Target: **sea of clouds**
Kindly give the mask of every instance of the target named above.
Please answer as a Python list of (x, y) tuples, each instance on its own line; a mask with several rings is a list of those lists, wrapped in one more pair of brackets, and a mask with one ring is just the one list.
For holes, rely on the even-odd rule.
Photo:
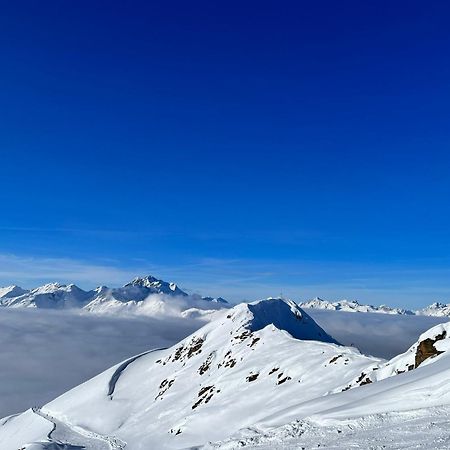
[[(132, 315), (101, 315), (76, 311), (64, 311), (2, 308), (0, 312), (0, 418), (29, 408), (42, 405), (69, 389), (108, 368), (131, 356), (153, 348), (171, 346), (201, 327), (205, 322), (192, 317), (184, 318), (180, 316), (163, 314), (155, 317)], [(354, 313), (314, 310), (309, 309), (308, 313), (329, 333), (343, 344), (357, 346), (362, 352), (381, 357), (388, 358), (406, 350), (422, 332), (437, 324), (449, 320), (444, 318), (416, 316), (398, 316), (382, 314)]]

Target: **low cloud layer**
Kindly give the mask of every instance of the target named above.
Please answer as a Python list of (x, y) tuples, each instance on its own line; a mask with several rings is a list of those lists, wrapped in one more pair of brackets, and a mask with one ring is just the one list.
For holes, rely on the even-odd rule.
[(306, 309), (305, 311), (315, 320), (330, 334), (341, 343), (348, 346), (352, 345), (356, 347), (363, 353), (387, 359), (391, 358), (405, 351), (416, 341), (420, 334), (439, 323), (448, 322), (448, 318), (440, 317), (397, 315), (391, 315), (379, 313), (357, 313), (337, 311)]
[(0, 417), (15, 413), (35, 405), (42, 405), (58, 395), (115, 364), (131, 356), (152, 348), (171, 346), (203, 325), (201, 321), (171, 318), (160, 320), (148, 317), (144, 318), (100, 316), (64, 311), (20, 310), (0, 309)]

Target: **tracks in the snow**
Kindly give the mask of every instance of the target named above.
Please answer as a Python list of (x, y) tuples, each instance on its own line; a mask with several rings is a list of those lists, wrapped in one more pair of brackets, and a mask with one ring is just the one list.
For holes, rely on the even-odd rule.
[(75, 425), (68, 423), (57, 418), (37, 407), (33, 407), (31, 411), (53, 424), (52, 430), (48, 433), (47, 437), (49, 441), (61, 446), (61, 448), (67, 448), (93, 450), (124, 450), (127, 444), (113, 436), (102, 435)]
[[(77, 450), (125, 450), (126, 443), (115, 437), (100, 434), (70, 423), (64, 420), (56, 418), (47, 411), (45, 411), (38, 407), (33, 407), (32, 410), (34, 414), (38, 415), (52, 424), (52, 430), (46, 435), (50, 444), (56, 444), (56, 448)], [(112, 399), (118, 381), (123, 372), (127, 369), (128, 366), (138, 359), (150, 353), (164, 349), (162, 347), (144, 352), (129, 359), (120, 364), (114, 372), (111, 377), (108, 384), (108, 391), (107, 395)]]

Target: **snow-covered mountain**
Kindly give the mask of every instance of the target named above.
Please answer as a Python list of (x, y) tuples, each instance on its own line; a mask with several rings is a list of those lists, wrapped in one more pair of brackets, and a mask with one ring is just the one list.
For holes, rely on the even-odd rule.
[(231, 309), (217, 313), (216, 319), (173, 347), (165, 350), (154, 350), (129, 359), (72, 390), (46, 405), (5, 420), (0, 428), (0, 438), (5, 450), (14, 450), (37, 441), (34, 448), (46, 449), (59, 440), (92, 448), (125, 448), (131, 450), (155, 448), (186, 448), (229, 437), (243, 427), (248, 427), (267, 416), (297, 403), (300, 399), (306, 401), (321, 397), (334, 390), (344, 382), (350, 383), (363, 368), (380, 361), (361, 355), (356, 349), (341, 346), (293, 302), (281, 299), (270, 299), (265, 301), (238, 305)]
[(415, 312), (419, 315), (433, 316), (440, 317), (450, 317), (450, 304), (447, 304), (438, 302), (434, 302), (427, 307)]
[(14, 285), (9, 286), (5, 287), (0, 287), (0, 299), (3, 299), (17, 297), (25, 294), (29, 292), (29, 291), (23, 289), (18, 286)]
[(420, 315), (440, 317), (450, 317), (450, 304), (436, 302), (422, 309), (416, 311), (400, 308), (395, 308), (385, 305), (375, 306), (362, 304), (355, 300), (328, 301), (317, 297), (316, 298), (299, 303), (300, 308), (306, 308), (352, 312), (361, 312), (378, 313), (404, 315)]
[[(185, 299), (181, 302), (183, 315), (199, 317), (205, 314), (201, 311), (214, 310), (229, 306), (228, 302), (221, 297), (201, 296), (197, 294), (188, 294), (172, 282), (167, 282), (149, 275), (145, 277), (137, 277), (122, 287), (116, 288), (109, 288), (105, 286), (100, 286), (90, 291), (85, 291), (73, 284), (65, 285), (57, 283), (52, 283), (30, 290), (26, 290), (16, 285), (0, 288), (0, 306), (9, 307), (25, 307), (54, 309), (72, 309), (76, 308), (98, 313), (117, 312), (150, 314), (169, 309), (167, 302), (170, 298)], [(436, 302), (423, 309), (415, 311), (383, 305), (377, 306), (362, 304), (355, 300), (328, 301), (317, 297), (311, 300), (300, 302), (299, 307), (306, 309), (318, 309), (351, 312), (357, 312), (380, 313), (396, 315), (419, 315), (441, 317), (450, 317), (450, 304)], [(149, 301), (152, 295), (160, 296), (160, 298)]]
[(1, 306), (12, 307), (20, 307), (53, 308), (58, 309), (67, 308), (81, 308), (88, 303), (94, 294), (93, 290), (89, 292), (84, 291), (73, 284), (67, 285), (63, 285), (56, 283), (51, 283), (25, 292), (17, 296), (2, 297), (0, 300)]
[(0, 441), (4, 450), (55, 450), (83, 448), (97, 450), (183, 449), (187, 448), (222, 449), (326, 448), (333, 449), (362, 448), (405, 448), (442, 449), (450, 447), (448, 428), (450, 416), (450, 323), (441, 324), (422, 334), (408, 351), (389, 361), (363, 356), (354, 348), (341, 346), (294, 302), (282, 299), (270, 299), (249, 304), (243, 304), (217, 312), (213, 320), (171, 348), (151, 350), (130, 358), (64, 394), (42, 407), (35, 407), (21, 414), (0, 420)]
[(313, 299), (298, 304), (303, 308), (321, 309), (352, 312), (367, 312), (374, 313), (397, 314), (402, 314), (409, 315), (416, 314), (412, 311), (398, 308), (392, 308), (386, 305), (376, 306), (360, 304), (357, 300), (344, 300), (332, 302), (317, 297)]
[(136, 278), (122, 287), (116, 288), (110, 288), (102, 286), (90, 291), (85, 291), (73, 284), (67, 285), (52, 283), (28, 291), (15, 286), (0, 289), (0, 306), (17, 308), (78, 309), (99, 313), (107, 313), (120, 312), (150, 314), (191, 311), (185, 314), (201, 316), (206, 311), (213, 311), (228, 306), (227, 302), (222, 298), (203, 297), (197, 294), (189, 295), (178, 287), (175, 283), (169, 283), (151, 276)]

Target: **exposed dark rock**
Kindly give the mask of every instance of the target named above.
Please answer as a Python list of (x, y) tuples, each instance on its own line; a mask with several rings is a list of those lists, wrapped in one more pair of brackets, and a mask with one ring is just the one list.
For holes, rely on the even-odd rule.
[(414, 368), (419, 367), (423, 362), (429, 358), (434, 357), (444, 352), (438, 350), (433, 346), (437, 341), (442, 340), (446, 337), (446, 331), (443, 331), (441, 334), (436, 336), (435, 339), (428, 338), (420, 342), (417, 348), (415, 359), (415, 363)]
[(179, 347), (175, 350), (174, 354), (167, 358), (167, 362), (171, 361), (173, 362), (178, 361), (182, 362), (202, 352), (201, 351), (204, 340), (202, 337), (193, 337), (191, 341), (187, 344)]
[(201, 388), (198, 394), (199, 397), (203, 396), (206, 393), (214, 388), (214, 386), (206, 386), (202, 388)]
[(237, 361), (236, 360), (236, 359), (231, 357), (232, 355), (232, 353), (230, 349), (225, 355), (223, 361), (219, 363), (217, 367), (219, 368), (223, 366), (225, 367), (229, 367), (231, 368), (235, 366)]
[[(206, 386), (202, 388), (201, 388), (198, 394), (199, 399), (195, 402), (191, 409), (193, 409), (197, 408), (200, 404), (204, 403), (205, 404), (209, 402), (213, 396), (215, 392), (214, 393), (215, 387), (213, 386)], [(220, 392), (220, 390), (216, 390), (216, 393)]]
[(344, 357), (342, 356), (344, 355), (340, 354), (336, 356), (329, 361), (329, 364), (335, 363), (339, 358)]
[(233, 337), (233, 339), (238, 341), (242, 342), (248, 338), (252, 336), (252, 332), (248, 330), (245, 330), (239, 335)]
[(278, 379), (277, 385), (280, 385), (286, 382), (287, 381), (291, 380), (292, 378), (288, 376), (285, 377), (280, 379)]
[(249, 382), (255, 381), (258, 378), (259, 374), (260, 373), (256, 373), (254, 374), (250, 374), (250, 375), (246, 377), (246, 381)]
[(209, 370), (214, 354), (215, 353), (210, 353), (210, 354), (207, 358), (198, 369), (199, 374), (202, 375), (208, 370)]
[(173, 379), (169, 380), (165, 379), (160, 383), (159, 388), (160, 392), (158, 394), (155, 398), (155, 400), (156, 400), (161, 397), (162, 399), (163, 394), (167, 392), (167, 391), (173, 384), (175, 380)]

